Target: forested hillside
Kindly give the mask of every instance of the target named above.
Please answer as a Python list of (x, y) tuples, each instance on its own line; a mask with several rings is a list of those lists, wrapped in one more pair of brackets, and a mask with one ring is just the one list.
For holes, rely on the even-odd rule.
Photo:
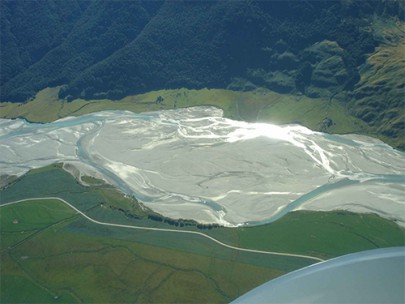
[(22, 101), (30, 97), (43, 87), (65, 84), (80, 76), (84, 70), (97, 63), (102, 62), (116, 51), (125, 46), (139, 35), (155, 13), (161, 3), (152, 1), (64, 1), (14, 1), (1, 1), (2, 46), (1, 50), (2, 74), (1, 72), (2, 100)]
[[(119, 99), (125, 96), (159, 89), (182, 88), (226, 88), (234, 90), (252, 90), (260, 86), (279, 93), (302, 94), (315, 98), (335, 99), (349, 104), (353, 114), (374, 126), (382, 127), (384, 118), (376, 114), (372, 117), (364, 111), (377, 101), (365, 99), (372, 91), (365, 84), (361, 74), (365, 66), (371, 66), (368, 57), (386, 42), (376, 30), (377, 19), (384, 23), (404, 22), (404, 2), (395, 0), (357, 1), (352, 0), (330, 1), (112, 1), (51, 0), (25, 1), (3, 0), (1, 4), (1, 101), (24, 102), (46, 87), (61, 85), (60, 97), (70, 100), (80, 97), (86, 99)], [(389, 115), (400, 124), (393, 129), (383, 130), (387, 136), (401, 136), (403, 80), (399, 79), (378, 85), (383, 87), (381, 98), (394, 88), (395, 92), (389, 95), (394, 101), (380, 107), (377, 111), (395, 110)]]

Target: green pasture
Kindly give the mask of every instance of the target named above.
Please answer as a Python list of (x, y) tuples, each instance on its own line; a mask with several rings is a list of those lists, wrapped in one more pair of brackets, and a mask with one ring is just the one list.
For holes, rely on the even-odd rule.
[(59, 200), (29, 200), (3, 207), (0, 217), (1, 224), (0, 225), (2, 233), (11, 232), (21, 232), (30, 230), (34, 230), (51, 225), (68, 217), (74, 216), (76, 212), (71, 208), (65, 204), (61, 204)]
[(29, 201), (23, 202), (3, 207), (0, 213), (1, 248), (6, 248), (14, 246), (41, 230), (65, 219), (74, 216), (76, 212), (72, 209), (56, 200), (31, 200)]
[(110, 210), (112, 206), (116, 209), (120, 208), (128, 210), (141, 217), (147, 213), (139, 205), (135, 199), (125, 196), (115, 188), (108, 184), (94, 185), (90, 187), (81, 184), (70, 174), (62, 169), (61, 164), (55, 164), (43, 168), (32, 170), (21, 178), (11, 184), (0, 192), (0, 204), (27, 198), (32, 198), (48, 196), (54, 196), (62, 198), (71, 203), (77, 208), (83, 211), (98, 207), (103, 203), (103, 208)]
[(405, 229), (386, 219), (382, 218), (375, 214), (359, 214), (343, 211), (320, 212), (306, 211), (299, 211), (295, 212), (291, 212), (279, 220), (271, 224), (267, 225), (239, 229), (240, 245), (242, 247), (252, 248), (264, 250), (273, 250), (283, 252), (293, 252), (303, 254), (317, 256), (326, 259), (354, 252), (385, 247), (401, 246), (405, 246)]
[[(55, 294), (43, 288), (23, 275), (8, 274), (1, 277), (1, 290), (0, 301), (3, 303), (74, 303), (78, 301), (75, 298), (67, 292), (62, 291), (61, 293)], [(6, 265), (14, 262), (1, 258), (2, 265)]]
[[(174, 303), (199, 301), (214, 303), (228, 302), (250, 289), (270, 279), (314, 263), (309, 259), (242, 252), (223, 247), (201, 236), (171, 232), (153, 231), (104, 226), (92, 223), (58, 200), (42, 200), (38, 199), (0, 207), (1, 233), (1, 302), (23, 303), (32, 293), (32, 302), (79, 302), (170, 302)], [(57, 164), (38, 170), (34, 170), (10, 184), (0, 192), (1, 204), (31, 197), (60, 196), (93, 218), (100, 221), (128, 225), (198, 231), (212, 236), (227, 244), (244, 248), (309, 255), (326, 259), (348, 253), (382, 247), (405, 246), (405, 230), (395, 223), (373, 214), (356, 214), (342, 211), (326, 212), (299, 211), (290, 213), (274, 223), (252, 227), (200, 229), (196, 227), (177, 227), (165, 223), (148, 220), (147, 215), (150, 211), (140, 207), (136, 199), (126, 196), (107, 184), (84, 186)], [(14, 290), (22, 290), (18, 295), (14, 295)]]
[[(181, 108), (195, 106), (213, 106), (223, 109), (225, 117), (240, 120), (270, 122), (282, 124), (293, 123), (298, 123), (314, 130), (322, 130), (334, 133), (351, 133), (355, 132), (364, 133), (371, 132), (365, 123), (346, 112), (345, 105), (335, 100), (327, 100), (323, 98), (311, 98), (304, 96), (281, 94), (265, 89), (244, 92), (221, 89), (208, 89), (194, 90), (184, 89), (160, 90), (126, 97), (120, 100), (88, 100), (78, 99), (68, 102), (58, 99), (59, 86), (55, 88), (48, 88), (40, 91), (32, 101), (25, 103), (2, 103), (0, 117), (7, 118), (23, 117), (30, 121), (37, 122), (49, 122), (67, 116), (78, 116), (89, 113), (105, 110), (128, 110), (136, 113)], [(322, 121), (326, 118), (332, 119), (333, 123), (328, 129), (324, 129)], [(159, 96), (163, 97), (163, 103), (155, 102)]]
[[(336, 101), (328, 101), (318, 98), (309, 98), (304, 96), (294, 98), (284, 98), (281, 100), (264, 106), (258, 115), (258, 121), (272, 122), (278, 124), (285, 124), (296, 123), (307, 127), (312, 130), (321, 131), (325, 131), (329, 133), (341, 134), (354, 133), (365, 134), (363, 133), (371, 132), (366, 124), (348, 113), (345, 107), (340, 103)], [(330, 119), (331, 123), (329, 127), (324, 127), (323, 122), (326, 118)]]
[[(140, 207), (136, 199), (125, 196), (114, 188), (108, 185), (86, 187), (77, 182), (70, 174), (66, 172), (57, 164), (40, 170), (34, 170), (1, 192), (1, 198), (4, 203), (29, 197), (56, 196), (63, 198), (96, 220), (113, 223), (139, 226), (191, 230), (206, 233), (228, 244), (248, 248), (311, 255), (323, 258), (329, 258), (344, 254), (373, 248), (405, 245), (405, 230), (393, 222), (373, 214), (360, 214), (341, 211), (325, 212), (312, 212), (306, 211), (292, 212), (272, 224), (252, 227), (201, 229), (194, 227), (178, 227), (164, 223), (148, 220), (146, 215), (151, 211)], [(162, 245), (168, 244), (179, 248), (183, 242), (172, 241), (172, 239), (181, 240), (183, 236), (176, 235), (172, 238), (169, 234), (149, 233), (139, 232), (139, 241), (154, 245)], [(114, 234), (119, 238), (123, 238), (126, 234), (120, 230)], [(98, 236), (98, 231), (94, 230), (93, 235)]]
[(81, 180), (87, 184), (90, 185), (94, 185), (96, 186), (101, 185), (105, 183), (103, 180), (90, 176), (81, 176)]
[[(1, 207), (0, 214), (3, 224), (1, 234), (21, 231), (17, 224), (8, 224), (16, 219), (25, 224), (25, 229), (36, 230), (35, 234), (23, 240), (19, 240), (11, 249), (2, 247), (1, 258), (1, 302), (17, 303), (30, 302), (83, 302), (87, 303), (116, 302), (167, 302), (171, 303), (186, 302), (226, 303), (259, 284), (285, 273), (285, 271), (267, 266), (258, 266), (239, 256), (238, 252), (222, 248), (213, 242), (193, 236), (183, 236), (177, 242), (184, 245), (183, 249), (178, 245), (168, 244), (176, 241), (177, 236), (138, 231), (134, 232), (124, 228), (103, 227), (78, 217), (72, 218), (67, 206), (59, 201), (35, 200)], [(32, 207), (36, 207), (30, 218), (31, 228), (26, 220), (28, 214), (32, 211)], [(156, 238), (155, 245), (147, 244), (146, 239)], [(159, 244), (159, 240), (167, 239), (167, 244)], [(121, 231), (126, 239), (117, 238)], [(50, 209), (55, 210), (55, 215), (49, 216)], [(136, 241), (146, 233), (143, 242)], [(18, 289), (23, 290), (17, 295), (13, 296)]]

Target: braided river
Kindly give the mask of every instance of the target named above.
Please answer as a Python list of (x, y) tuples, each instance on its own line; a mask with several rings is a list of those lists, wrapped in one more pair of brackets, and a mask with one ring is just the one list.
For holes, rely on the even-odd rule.
[(299, 125), (276, 125), (265, 123), (251, 123), (226, 119), (221, 110), (213, 107), (194, 107), (190, 108), (137, 114), (127, 111), (104, 111), (76, 117), (67, 117), (48, 124), (30, 123), (21, 119), (0, 119), (0, 174), (21, 176), (31, 169), (61, 162), (75, 168), (83, 175), (89, 175), (100, 178), (117, 187), (126, 194), (134, 196), (145, 205), (155, 211), (172, 218), (192, 219), (205, 223), (218, 223), (226, 226), (253, 225), (271, 222), (294, 210), (348, 210), (354, 212), (372, 212), (395, 221), (405, 227), (405, 154), (374, 138), (358, 135), (334, 135), (316, 132)]

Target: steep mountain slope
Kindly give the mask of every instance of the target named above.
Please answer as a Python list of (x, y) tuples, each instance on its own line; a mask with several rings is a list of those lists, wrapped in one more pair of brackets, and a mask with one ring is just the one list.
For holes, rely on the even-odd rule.
[(1, 65), (0, 82), (1, 86), (20, 74), (26, 73), (27, 68), (39, 61), (51, 50), (61, 45), (72, 30), (75, 24), (80, 18), (82, 13), (90, 2), (81, 2), (74, 0), (68, 2), (54, 1), (7, 1), (1, 1), (1, 12), (0, 16), (1, 26), (0, 36), (1, 42)]
[[(162, 88), (177, 88), (183, 86), (189, 88), (216, 87), (224, 88), (230, 85), (235, 89), (235, 79), (254, 84), (249, 87), (262, 86), (283, 93), (303, 91), (310, 82), (312, 71), (306, 72), (309, 63), (314, 64), (331, 55), (328, 51), (319, 58), (315, 55), (302, 51), (316, 43), (325, 40), (336, 41), (340, 50), (338, 61), (328, 62), (319, 67), (320, 72), (315, 71), (313, 84), (317, 87), (340, 90), (352, 87), (359, 79), (357, 66), (362, 63), (366, 52), (372, 52), (376, 44), (371, 33), (367, 28), (368, 22), (359, 17), (369, 16), (368, 6), (359, 3), (358, 16), (347, 15), (347, 11), (352, 11), (339, 2), (314, 2), (315, 5), (297, 1), (271, 2), (220, 2), (165, 2), (159, 12), (144, 29), (140, 36), (115, 54), (80, 74), (62, 91), (62, 97), (66, 96), (92, 98), (121, 98), (126, 95)], [(336, 68), (342, 74), (337, 85), (318, 79), (327, 77), (329, 70)], [(311, 94), (319, 95), (319, 91)]]
[(405, 27), (403, 23), (382, 23), (381, 20), (375, 20), (374, 25), (376, 36), (381, 42), (379, 47), (368, 57), (366, 62), (360, 69), (361, 77), (360, 81), (355, 86), (349, 106), (352, 113), (374, 128), (376, 133), (386, 137), (386, 139), (403, 150), (405, 150)]
[[(8, 24), (4, 31), (4, 40), (2, 36), (1, 58), (2, 66), (2, 100), (21, 101), (33, 96), (36, 92), (45, 87), (67, 83), (88, 67), (105, 59), (131, 41), (140, 33), (159, 7), (160, 2), (122, 1), (79, 1), (75, 2), (53, 1), (12, 1), (0, 3), (5, 14), (1, 14), (2, 23)], [(14, 70), (15, 62), (19, 63), (23, 61), (20, 74)], [(34, 10), (35, 19), (31, 21), (31, 15)], [(17, 18), (25, 26), (18, 26)], [(43, 50), (41, 54), (37, 54), (37, 49)], [(69, 32), (65, 35), (65, 28), (69, 28)], [(27, 48), (28, 55), (22, 52)], [(33, 40), (27, 41), (26, 35)], [(30, 23), (35, 24), (32, 29)], [(24, 61), (25, 57), (31, 59)], [(26, 28), (30, 29), (28, 34)]]
[[(235, 86), (241, 80), (281, 92), (299, 91), (314, 95), (323, 94), (325, 88), (332, 92), (351, 88), (359, 79), (357, 68), (364, 61), (366, 53), (371, 52), (378, 43), (369, 30), (373, 14), (402, 16), (403, 8), (399, 1), (323, 1), (309, 2), (287, 1), (170, 1), (161, 2), (147, 1), (103, 1), (91, 2), (78, 0), (69, 2), (51, 1), (3, 1), (1, 18), (5, 28), (2, 32), (2, 101), (24, 101), (45, 87), (66, 84), (61, 96), (101, 98), (117, 98), (158, 88), (175, 88), (183, 86), (190, 88)], [(325, 40), (337, 43), (333, 44), (315, 46)], [(335, 79), (328, 80), (329, 76), (336, 73)]]

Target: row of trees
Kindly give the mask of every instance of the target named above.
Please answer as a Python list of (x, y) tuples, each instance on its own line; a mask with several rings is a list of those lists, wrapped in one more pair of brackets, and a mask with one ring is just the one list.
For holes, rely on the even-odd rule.
[[(174, 219), (167, 217), (165, 217), (159, 214), (151, 213), (146, 217), (150, 220), (154, 221), (168, 224), (172, 226), (179, 227), (195, 227), (202, 230), (206, 229), (210, 229), (222, 227), (218, 224), (213, 223), (211, 224), (202, 224), (197, 222), (193, 220), (183, 219)], [(109, 206), (110, 209), (118, 211), (125, 215), (128, 219), (139, 220), (144, 217), (134, 213), (127, 209), (120, 208), (120, 207)], [(104, 203), (101, 203), (101, 206), (104, 206)]]
[(222, 227), (224, 227), (220, 225), (215, 223), (209, 224), (205, 224), (197, 223), (197, 222), (193, 220), (181, 219), (174, 219), (166, 217), (156, 214), (150, 214), (152, 215), (148, 215), (148, 219), (158, 222), (166, 223), (173, 226), (180, 227), (195, 227), (202, 230), (206, 229), (210, 229)]

